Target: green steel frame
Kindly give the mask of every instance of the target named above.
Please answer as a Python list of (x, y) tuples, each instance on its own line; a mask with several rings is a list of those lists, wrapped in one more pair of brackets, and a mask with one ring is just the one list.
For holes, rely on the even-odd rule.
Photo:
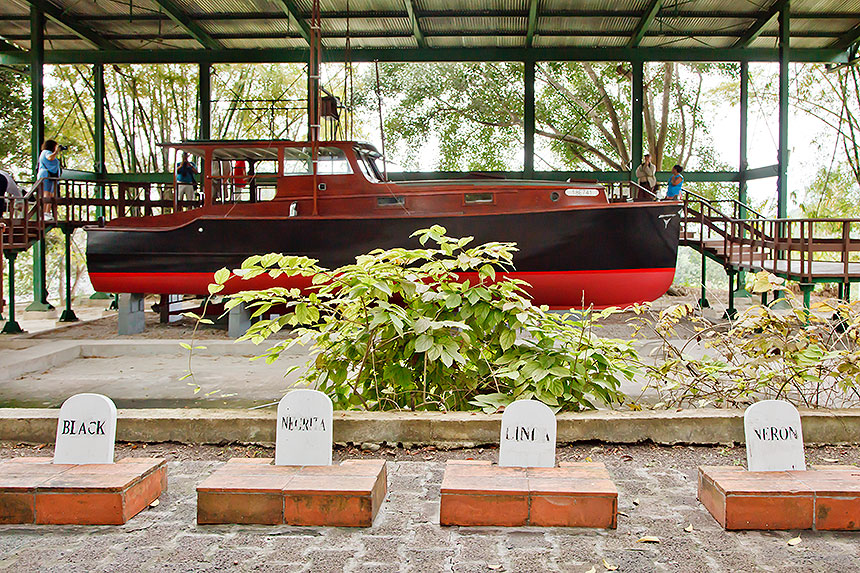
[[(787, 208), (788, 123), (789, 62), (848, 63), (854, 58), (860, 38), (860, 24), (835, 38), (828, 48), (789, 48), (791, 17), (806, 19), (844, 18), (845, 13), (790, 13), (790, 0), (777, 0), (755, 15), (756, 20), (730, 48), (641, 47), (656, 17), (667, 16), (695, 18), (750, 18), (749, 12), (680, 11), (664, 9), (664, 0), (649, 0), (643, 11), (593, 10), (544, 10), (545, 15), (568, 17), (625, 17), (639, 19), (626, 45), (618, 47), (534, 47), (541, 12), (538, 0), (529, 0), (527, 14), (517, 10), (494, 12), (495, 16), (527, 17), (526, 45), (521, 48), (472, 47), (468, 48), (430, 48), (413, 0), (405, 0), (405, 10), (328, 12), (326, 18), (407, 18), (417, 47), (402, 49), (367, 48), (351, 49), (349, 56), (353, 62), (476, 62), (518, 61), (524, 63), (524, 155), (523, 172), (504, 172), (506, 176), (544, 179), (573, 178), (610, 182), (628, 181), (641, 160), (643, 152), (644, 63), (665, 61), (701, 62), (732, 61), (741, 64), (739, 165), (737, 171), (685, 172), (686, 181), (738, 182), (738, 199), (745, 203), (748, 180), (777, 176), (778, 215), (784, 218)], [(196, 21), (220, 18), (216, 13), (191, 19), (174, 0), (154, 0), (162, 13), (135, 15), (136, 20), (161, 21), (168, 17), (204, 49), (137, 50), (119, 49), (113, 42), (46, 0), (24, 0), (30, 8), (30, 52), (19, 49), (6, 40), (0, 41), (0, 64), (30, 65), (32, 105), (32, 166), (35, 175), (39, 151), (44, 135), (43, 96), (43, 68), (45, 64), (93, 64), (94, 93), (94, 172), (66, 172), (68, 178), (101, 181), (139, 181), (170, 180), (170, 174), (108, 174), (105, 166), (104, 65), (116, 63), (191, 63), (199, 65), (198, 103), (200, 140), (211, 138), (211, 65), (218, 63), (305, 63), (309, 57), (309, 49), (228, 49)], [(541, 61), (627, 61), (633, 66), (631, 171), (592, 171), (548, 172), (534, 171), (535, 127), (535, 65)], [(747, 158), (748, 75), (750, 62), (779, 62), (779, 145), (777, 165), (748, 169)], [(63, 27), (73, 37), (92, 43), (96, 50), (44, 50), (44, 30), (46, 18)], [(248, 15), (248, 19), (288, 15), (292, 34), (310, 44), (311, 30), (296, 0), (276, 0), (280, 13)], [(44, 239), (34, 244), (34, 302), (28, 309), (49, 310), (45, 280)], [(777, 48), (751, 48), (752, 41), (761, 36), (775, 35), (764, 31), (776, 16), (779, 20)], [(482, 10), (422, 11), (420, 17), (486, 16)], [(462, 177), (463, 173), (405, 173), (395, 176), (399, 179)], [(342, 49), (325, 50), (327, 61), (343, 61), (347, 53)], [(121, 21), (127, 16), (106, 14), (92, 17), (92, 21)], [(10, 312), (14, 329), (14, 284), (10, 284)], [(73, 317), (67, 276), (67, 305), (63, 316)], [(67, 275), (70, 261), (70, 233), (66, 233)], [(0, 16), (0, 21), (21, 21), (21, 16)], [(318, 70), (309, 73), (311, 88)], [(797, 37), (819, 37), (799, 31)], [(552, 35), (577, 35), (559, 32)]]

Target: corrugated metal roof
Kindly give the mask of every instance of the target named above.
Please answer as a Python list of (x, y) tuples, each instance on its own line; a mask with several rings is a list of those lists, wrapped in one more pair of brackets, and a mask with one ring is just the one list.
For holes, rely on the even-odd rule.
[[(352, 47), (417, 47), (405, 2), (412, 2), (418, 25), (428, 47), (524, 47), (529, 23), (529, 0), (379, 0), (320, 0), (324, 46), (336, 48), (345, 44), (347, 6)], [(717, 48), (731, 46), (763, 16), (774, 0), (666, 0), (640, 42), (640, 46), (710, 47)], [(540, 0), (533, 46), (538, 47), (592, 47), (625, 46), (640, 22), (651, 0)], [(69, 22), (85, 28), (124, 49), (203, 49), (203, 42), (194, 39), (186, 28), (172, 20), (153, 0), (131, 0), (131, 7), (123, 0), (47, 0), (70, 17)], [(177, 7), (224, 48), (306, 48), (297, 26), (286, 13), (281, 0), (173, 0)], [(822, 48), (832, 46), (840, 36), (860, 24), (860, 0), (791, 0), (792, 48)], [(29, 48), (29, 4), (23, 0), (0, 0), (0, 35), (24, 48)], [(46, 49), (52, 50), (96, 48), (65, 27), (49, 21), (46, 27)], [(773, 47), (778, 29), (777, 19), (773, 17), (750, 47)], [(282, 0), (292, 2), (302, 19), (308, 20), (313, 0)]]

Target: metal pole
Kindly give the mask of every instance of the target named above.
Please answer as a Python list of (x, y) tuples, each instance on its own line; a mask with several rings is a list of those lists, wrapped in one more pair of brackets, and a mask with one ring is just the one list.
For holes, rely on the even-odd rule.
[[(740, 121), (739, 144), (739, 177), (738, 200), (741, 204), (738, 211), (739, 217), (744, 220), (749, 216), (746, 207), (747, 199), (748, 142), (749, 78), (749, 63), (745, 61), (740, 63)], [(745, 289), (745, 272), (739, 269), (738, 274), (737, 289), (733, 291), (736, 297), (748, 298), (752, 295)], [(746, 236), (742, 226), (741, 231), (741, 237)], [(730, 285), (730, 290), (735, 288)]]
[(79, 321), (71, 306), (72, 295), (71, 280), (71, 242), (74, 229), (65, 224), (62, 228), (65, 238), (65, 308), (60, 317), (58, 322), (72, 322)]
[(4, 334), (17, 334), (25, 332), (17, 322), (15, 318), (15, 259), (18, 253), (9, 251), (5, 253), (8, 261), (8, 271), (9, 313), (9, 318), (4, 325), (1, 332)]
[[(93, 64), (94, 106), (94, 170), (97, 180), (95, 191), (97, 199), (105, 199), (105, 188), (102, 181), (107, 171), (106, 167), (104, 107), (105, 95), (104, 68), (103, 63)], [(89, 297), (93, 300), (105, 300), (110, 297), (105, 293), (96, 292)], [(100, 220), (105, 216), (105, 207), (99, 204), (96, 208), (96, 218)]]
[(703, 251), (701, 254), (701, 296), (699, 302), (700, 308), (709, 308), (710, 306), (709, 302), (706, 297), (706, 262), (707, 258)]
[[(778, 218), (783, 219), (787, 217), (787, 174), (789, 157), (788, 142), (788, 107), (789, 85), (789, 41), (790, 19), (789, 14), (790, 2), (786, 1), (779, 13), (779, 92), (778, 96), (779, 120), (779, 131), (777, 197)], [(785, 238), (786, 230), (785, 225), (781, 222), (777, 227), (777, 235), (779, 239)], [(773, 299), (778, 300), (784, 296), (781, 291), (776, 291)], [(779, 251), (777, 257), (783, 256), (784, 252)], [(780, 302), (778, 306), (783, 307), (786, 303)], [(791, 259), (789, 253), (786, 259)]]
[(632, 119), (631, 152), (630, 181), (636, 180), (635, 171), (642, 161), (643, 149), (643, 114), (644, 92), (644, 65), (642, 61), (632, 62)]
[(789, 14), (790, 2), (786, 1), (779, 13), (779, 98), (779, 137), (778, 160), (778, 185), (777, 189), (778, 195), (778, 218), (787, 218), (787, 173), (789, 157), (788, 142), (788, 113), (789, 81), (789, 41), (790, 19)]
[(211, 64), (207, 63), (199, 63), (198, 89), (199, 107), (199, 140), (211, 140)]
[(534, 177), (534, 153), (535, 131), (535, 61), (526, 61), (524, 64), (524, 178), (529, 179)]
[[(43, 73), (44, 57), (44, 35), (45, 17), (43, 13), (35, 7), (31, 7), (30, 13), (31, 43), (30, 55), (31, 99), (31, 124), (32, 128), (31, 149), (32, 169), (35, 181), (37, 175), (40, 150), (44, 137)], [(43, 235), (33, 246), (33, 302), (27, 307), (27, 311), (47, 311), (55, 308), (47, 302), (46, 275), (46, 243)]]

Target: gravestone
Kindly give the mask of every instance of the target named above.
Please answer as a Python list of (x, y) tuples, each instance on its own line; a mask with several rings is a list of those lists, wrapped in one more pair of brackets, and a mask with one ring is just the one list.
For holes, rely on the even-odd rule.
[(499, 467), (555, 467), (556, 421), (555, 415), (549, 407), (539, 401), (529, 400), (520, 400), (512, 403), (506, 408), (502, 417), (500, 442)]
[(332, 429), (333, 407), (330, 398), (322, 392), (308, 389), (297, 389), (289, 392), (279, 402), (277, 418), (275, 465), (315, 466), (332, 465)]
[(744, 418), (747, 458), (747, 470), (752, 471), (781, 471), (806, 469), (800, 416), (796, 408), (788, 402), (777, 400), (764, 400), (756, 403), (746, 409)]
[(58, 422), (55, 451), (53, 460), (54, 464), (105, 464), (114, 462), (114, 448), (116, 429), (117, 410), (113, 402), (104, 395), (90, 393), (81, 393), (68, 398), (61, 407)]

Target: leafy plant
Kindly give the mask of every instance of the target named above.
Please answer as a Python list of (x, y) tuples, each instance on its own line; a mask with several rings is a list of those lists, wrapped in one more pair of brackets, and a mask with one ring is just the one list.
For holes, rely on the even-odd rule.
[[(658, 358), (653, 364), (642, 364), (648, 382), (644, 390), (653, 390), (659, 397), (658, 407), (738, 407), (763, 399), (782, 399), (805, 407), (846, 407), (860, 405), (860, 303), (829, 301), (814, 305), (812, 310), (826, 314), (824, 318), (804, 308), (791, 291), (785, 289), (784, 280), (763, 272), (751, 276), (747, 289), (758, 294), (781, 289), (790, 308), (784, 310), (774, 303), (750, 307), (729, 325), (713, 323), (694, 313), (691, 304), (674, 305), (655, 316), (639, 306), (634, 321), (638, 330), (647, 329), (656, 334), (662, 344)], [(694, 358), (688, 351), (695, 345), (701, 345), (702, 358)], [(693, 331), (689, 337), (680, 338), (679, 331), (682, 324)]]
[[(261, 344), (281, 329), (292, 328), (292, 337), (277, 342), (260, 357), (273, 363), (285, 350), (297, 344), (312, 345), (312, 356), (300, 380), (328, 394), (337, 408), (435, 410), (499, 409), (516, 399), (536, 398), (557, 410), (580, 410), (623, 401), (619, 383), (634, 376), (635, 353), (629, 342), (595, 337), (590, 313), (553, 314), (532, 304), (524, 289), (525, 283), (496, 274), (512, 268), (515, 244), (493, 242), (469, 248), (472, 238), (450, 238), (441, 226), (414, 232), (423, 248), (379, 250), (357, 257), (355, 263), (331, 270), (320, 267), (314, 259), (273, 253), (249, 257), (238, 270), (219, 270), (209, 292), (219, 293), (228, 280), (247, 280), (267, 273), (271, 278), (309, 276), (314, 286), (308, 291), (278, 287), (227, 295), (226, 310), (244, 302), (258, 319), (242, 338)], [(616, 311), (610, 309), (599, 314), (604, 317)], [(437, 248), (425, 247), (431, 241)]]

